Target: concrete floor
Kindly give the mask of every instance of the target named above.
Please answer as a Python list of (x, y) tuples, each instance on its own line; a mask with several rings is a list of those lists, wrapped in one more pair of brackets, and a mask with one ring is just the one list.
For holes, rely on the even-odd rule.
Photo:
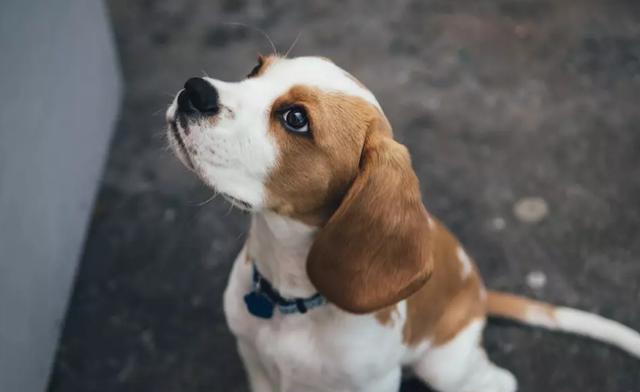
[[(271, 51), (265, 38), (252, 29), (225, 23), (238, 22), (266, 29), (282, 52), (301, 33), (292, 55), (312, 54), (330, 57), (360, 78), (378, 96), (399, 138), (411, 150), (428, 208), (449, 225), (474, 255), (489, 286), (604, 314), (640, 330), (640, 17), (638, 1), (501, 0), (497, 1), (401, 0), (297, 1), (113, 0), (109, 2), (128, 90), (97, 202), (49, 392), (134, 391), (247, 391), (243, 371), (222, 315), (221, 295), (232, 260), (242, 243), (249, 218), (220, 200), (209, 201), (212, 192), (200, 184), (165, 149), (163, 113), (170, 98), (188, 77), (206, 73), (231, 81), (243, 77), (253, 66), (255, 53)], [(640, 391), (640, 362), (613, 348), (584, 339), (492, 321), (485, 336), (491, 358), (517, 375), (523, 391)], [(533, 197), (549, 209), (538, 222), (530, 222), (514, 212), (519, 202)], [(427, 391), (410, 379), (403, 384), (402, 391)], [(527, 282), (532, 272), (547, 279)]]

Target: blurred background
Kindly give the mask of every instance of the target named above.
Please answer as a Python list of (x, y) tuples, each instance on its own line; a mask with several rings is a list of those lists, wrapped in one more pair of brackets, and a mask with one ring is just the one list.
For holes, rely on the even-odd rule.
[[(488, 286), (599, 313), (640, 330), (640, 3), (636, 1), (554, 0), (346, 0), (342, 2), (265, 0), (133, 0), (37, 2), (10, 0), (0, 5), (2, 102), (0, 115), (0, 391), (98, 392), (105, 391), (248, 391), (244, 373), (222, 313), (221, 298), (231, 264), (244, 240), (249, 217), (233, 209), (196, 180), (166, 149), (163, 111), (187, 78), (205, 73), (224, 80), (242, 79), (254, 65), (256, 54), (272, 52), (267, 39), (253, 28), (264, 29), (282, 53), (300, 36), (290, 55), (326, 55), (359, 78), (375, 93), (394, 127), (395, 136), (410, 149), (427, 207), (456, 233), (475, 258)], [(492, 321), (486, 331), (486, 345), (493, 360), (517, 374), (521, 391), (640, 391), (640, 363), (603, 343)], [(401, 391), (428, 391), (408, 377)]]

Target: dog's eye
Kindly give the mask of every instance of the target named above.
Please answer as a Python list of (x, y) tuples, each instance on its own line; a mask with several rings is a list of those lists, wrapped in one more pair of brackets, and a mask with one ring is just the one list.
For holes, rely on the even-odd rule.
[(307, 133), (309, 130), (309, 126), (307, 116), (303, 108), (298, 107), (294, 107), (286, 110), (281, 115), (282, 121), (286, 129), (292, 132), (299, 133)]

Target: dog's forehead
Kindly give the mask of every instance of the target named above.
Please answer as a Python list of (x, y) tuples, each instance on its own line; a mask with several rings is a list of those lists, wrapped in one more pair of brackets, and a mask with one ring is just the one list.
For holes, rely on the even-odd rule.
[(361, 98), (380, 109), (380, 106), (375, 97), (368, 89), (347, 72), (329, 60), (321, 57), (299, 57), (290, 59), (284, 58), (276, 58), (269, 66), (265, 73), (261, 78), (277, 87), (280, 92), (284, 93), (290, 88), (297, 85), (304, 85), (321, 89), (330, 92), (337, 92)]

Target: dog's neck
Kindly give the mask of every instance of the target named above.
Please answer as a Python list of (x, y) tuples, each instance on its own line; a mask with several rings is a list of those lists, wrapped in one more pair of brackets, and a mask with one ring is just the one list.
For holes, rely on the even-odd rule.
[(306, 270), (306, 262), (317, 228), (302, 223), (271, 212), (261, 212), (253, 215), (248, 242), (248, 255), (255, 264), (258, 270), (284, 298), (304, 298), (314, 295), (317, 291), (309, 280)]

